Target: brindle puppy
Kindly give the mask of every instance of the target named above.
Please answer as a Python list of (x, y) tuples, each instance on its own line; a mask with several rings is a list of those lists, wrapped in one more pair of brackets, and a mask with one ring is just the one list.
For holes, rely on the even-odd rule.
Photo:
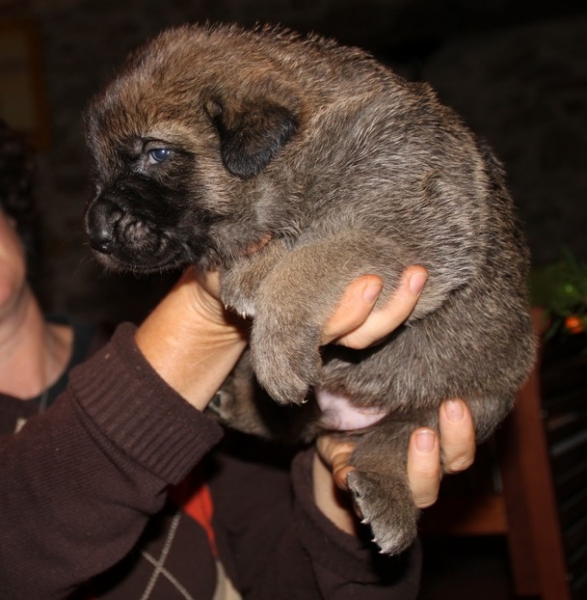
[[(315, 390), (326, 415), (318, 426), (349, 429), (345, 434), (357, 442), (349, 486), (382, 551), (397, 554), (415, 538), (417, 516), (406, 478), (406, 451), (410, 433), (421, 425), (436, 427), (439, 404), (447, 398), (464, 397), (474, 416), (478, 441), (485, 439), (510, 410), (514, 393), (528, 372), (534, 352), (526, 291), (528, 252), (518, 226), (501, 166), (486, 146), (475, 139), (453, 111), (441, 105), (428, 85), (405, 81), (363, 52), (317, 37), (302, 38), (282, 30), (195, 26), (169, 30), (131, 56), (119, 75), (92, 103), (87, 116), (88, 142), (96, 164), (97, 195), (88, 203), (85, 219), (91, 245), (105, 266), (144, 273), (194, 262), (200, 268), (222, 270), (222, 300), (238, 313), (253, 317), (249, 357), (257, 379), (270, 397), (283, 406), (303, 404)], [(383, 303), (392, 295), (404, 267), (416, 263), (426, 266), (430, 278), (410, 320), (379, 346), (361, 351), (319, 346), (321, 328), (351, 281), (367, 272), (384, 279)], [(236, 427), (261, 431), (252, 410), (250, 379), (238, 371), (232, 383), (238, 399), (222, 393), (215, 409)], [(308, 418), (316, 413), (314, 401), (301, 409), (273, 410), (273, 419)], [(309, 425), (301, 435), (312, 436), (317, 428)]]

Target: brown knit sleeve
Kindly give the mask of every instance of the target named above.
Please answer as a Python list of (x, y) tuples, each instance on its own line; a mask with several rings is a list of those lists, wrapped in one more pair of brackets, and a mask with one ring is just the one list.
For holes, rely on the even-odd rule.
[(134, 344), (132, 327), (127, 325), (119, 329), (110, 343), (87, 362), (73, 370), (68, 388), (45, 414), (30, 420), (20, 433), (0, 439), (0, 532), (0, 597), (4, 600), (30, 598), (57, 599), (122, 558), (135, 544), (149, 518), (162, 508), (167, 484), (179, 481), (221, 437), (221, 430), (216, 424), (190, 406), (160, 379), (144, 359)]

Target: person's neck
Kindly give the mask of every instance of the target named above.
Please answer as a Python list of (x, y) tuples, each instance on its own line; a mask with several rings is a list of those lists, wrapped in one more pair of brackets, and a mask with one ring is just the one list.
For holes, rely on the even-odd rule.
[(0, 315), (0, 391), (23, 400), (35, 397), (56, 382), (65, 369), (71, 353), (73, 337), (73, 333), (70, 327), (51, 324), (46, 322), (36, 299), (29, 288), (26, 288), (8, 313)]

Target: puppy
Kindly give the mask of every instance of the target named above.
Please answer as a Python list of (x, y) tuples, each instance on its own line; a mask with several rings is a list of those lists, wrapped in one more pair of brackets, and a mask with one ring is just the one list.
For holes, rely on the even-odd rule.
[[(447, 398), (464, 398), (474, 417), (478, 442), (484, 440), (511, 409), (514, 393), (528, 373), (535, 352), (525, 289), (529, 258), (499, 162), (450, 109), (441, 104), (427, 84), (407, 82), (361, 51), (315, 36), (304, 38), (280, 29), (188, 26), (166, 31), (129, 57), (119, 74), (92, 102), (87, 113), (87, 138), (96, 169), (96, 195), (88, 204), (84, 220), (91, 245), (104, 266), (145, 273), (192, 263), (203, 269), (221, 270), (223, 302), (234, 311), (253, 319), (249, 353), (215, 404), (215, 410), (236, 427), (261, 432), (277, 431), (291, 417), (299, 434), (308, 439), (318, 431), (332, 429), (356, 442), (348, 483), (358, 507), (383, 553), (402, 552), (416, 537), (417, 515), (405, 473), (409, 435), (420, 425), (436, 428), (439, 404)], [(360, 275), (377, 274), (385, 282), (380, 304), (392, 296), (404, 267), (421, 263), (430, 275), (418, 305), (406, 323), (380, 345), (362, 351), (320, 346), (320, 331), (348, 285)], [(260, 421), (269, 404), (256, 393), (247, 362), (271, 400), (270, 423)]]

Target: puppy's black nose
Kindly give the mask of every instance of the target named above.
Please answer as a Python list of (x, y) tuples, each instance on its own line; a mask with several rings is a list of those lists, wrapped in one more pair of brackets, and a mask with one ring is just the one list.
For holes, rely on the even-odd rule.
[(108, 230), (103, 228), (94, 230), (89, 233), (89, 242), (92, 249), (103, 254), (109, 254), (113, 251), (114, 245), (114, 241), (112, 235)]
[(113, 254), (116, 244), (116, 227), (121, 217), (122, 212), (119, 206), (107, 197), (101, 197), (94, 202), (87, 211), (85, 216), (86, 222), (86, 230), (91, 248), (95, 251), (104, 254)]

